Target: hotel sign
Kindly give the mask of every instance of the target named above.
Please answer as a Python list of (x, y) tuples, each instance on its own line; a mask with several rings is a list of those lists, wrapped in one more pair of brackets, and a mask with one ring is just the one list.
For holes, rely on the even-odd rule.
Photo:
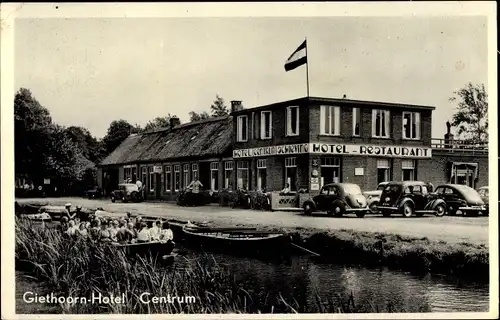
[(402, 146), (369, 145), (355, 144), (338, 144), (316, 143), (307, 143), (305, 144), (282, 145), (257, 148), (233, 150), (233, 158), (241, 158), (258, 157), (278, 155), (311, 154), (340, 155), (354, 155), (371, 156), (384, 157), (407, 158), (431, 158), (433, 149), (424, 147)]

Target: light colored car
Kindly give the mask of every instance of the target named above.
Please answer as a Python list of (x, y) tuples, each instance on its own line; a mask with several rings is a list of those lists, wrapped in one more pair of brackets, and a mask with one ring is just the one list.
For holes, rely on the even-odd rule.
[(486, 211), (482, 213), (487, 216), (489, 215), (489, 186), (483, 186), (477, 190), (482, 199), (485, 204), (486, 208)]
[(363, 195), (366, 197), (367, 203), (371, 211), (371, 212), (376, 213), (377, 211), (377, 206), (380, 200), (380, 195), (381, 197), (382, 192), (389, 182), (382, 182), (378, 185), (376, 190), (368, 191), (363, 192)]

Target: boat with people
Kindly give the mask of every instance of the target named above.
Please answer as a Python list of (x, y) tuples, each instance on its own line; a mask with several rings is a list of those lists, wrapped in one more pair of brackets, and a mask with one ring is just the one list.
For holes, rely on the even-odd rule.
[(191, 246), (195, 246), (205, 250), (222, 252), (234, 254), (242, 254), (251, 256), (274, 255), (288, 255), (291, 247), (291, 237), (285, 234), (271, 231), (260, 231), (255, 228), (223, 227), (209, 227), (196, 225), (188, 221), (188, 222), (183, 228), (184, 238), (186, 243)]

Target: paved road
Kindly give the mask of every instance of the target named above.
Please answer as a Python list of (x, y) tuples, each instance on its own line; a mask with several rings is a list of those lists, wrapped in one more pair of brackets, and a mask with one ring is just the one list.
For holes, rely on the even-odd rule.
[(488, 245), (488, 219), (484, 217), (444, 217), (440, 218), (429, 216), (408, 218), (398, 217), (385, 218), (380, 216), (366, 216), (362, 219), (348, 216), (340, 218), (327, 217), (326, 215), (304, 216), (298, 212), (272, 212), (236, 209), (232, 209), (215, 205), (200, 207), (179, 207), (174, 204), (164, 203), (112, 203), (108, 200), (91, 200), (83, 198), (45, 198), (41, 199), (18, 199), (18, 203), (48, 203), (52, 205), (63, 205), (69, 201), (73, 206), (79, 205), (92, 209), (100, 207), (107, 211), (114, 212), (130, 212), (198, 222), (205, 221), (219, 225), (258, 225), (270, 227), (329, 229), (347, 229), (370, 232), (381, 232), (398, 234), (403, 236), (426, 237), (431, 240), (441, 240), (449, 242), (465, 242)]

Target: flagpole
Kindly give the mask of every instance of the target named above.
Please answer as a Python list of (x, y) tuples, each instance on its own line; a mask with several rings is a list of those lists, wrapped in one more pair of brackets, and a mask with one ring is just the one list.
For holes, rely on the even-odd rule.
[(310, 96), (309, 91), (309, 59), (307, 51), (307, 36), (305, 39), (306, 44), (305, 51), (307, 61), (306, 62), (306, 72), (307, 90), (307, 97), (309, 97)]

